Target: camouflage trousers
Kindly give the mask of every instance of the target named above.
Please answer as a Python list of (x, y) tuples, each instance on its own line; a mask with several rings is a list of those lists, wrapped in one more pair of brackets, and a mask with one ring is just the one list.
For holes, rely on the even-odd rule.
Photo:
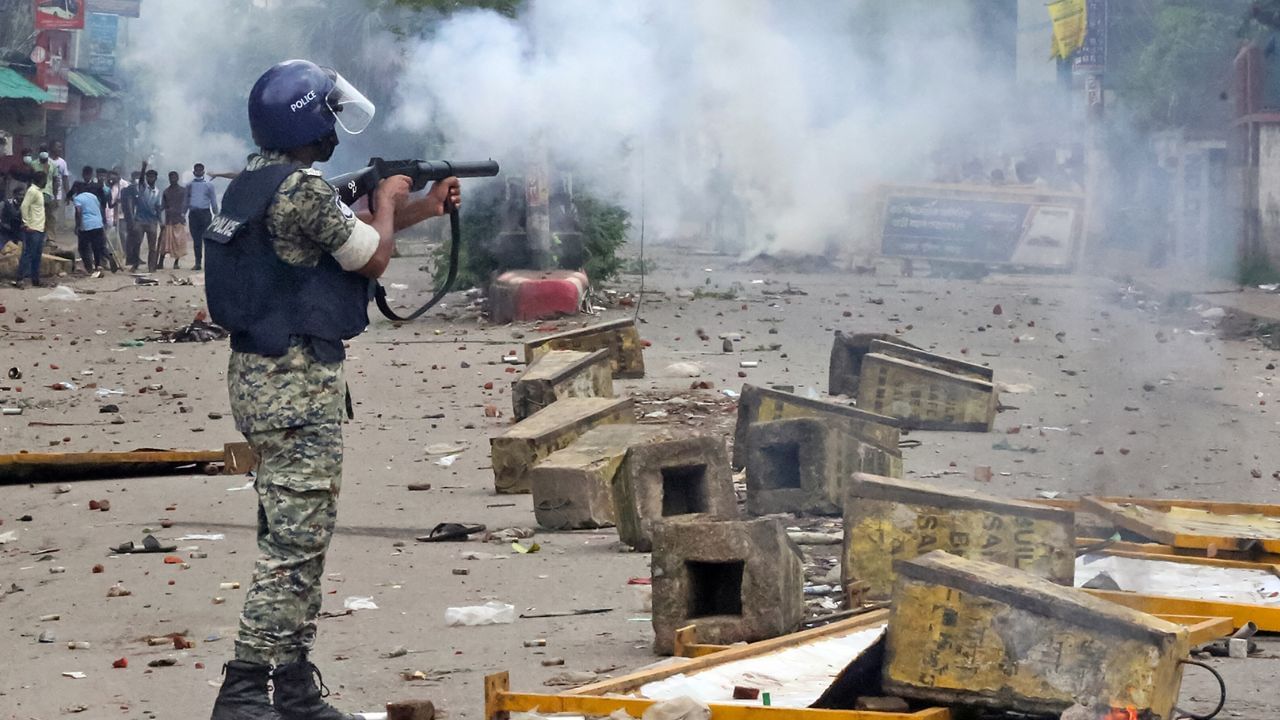
[(241, 617), (235, 649), (236, 659), (263, 664), (283, 664), (298, 660), (315, 642), (316, 618), (321, 606), (325, 556), (335, 527), (343, 452), (341, 424), (327, 423), (292, 428), (245, 433), (259, 459), (256, 482), (259, 556)]

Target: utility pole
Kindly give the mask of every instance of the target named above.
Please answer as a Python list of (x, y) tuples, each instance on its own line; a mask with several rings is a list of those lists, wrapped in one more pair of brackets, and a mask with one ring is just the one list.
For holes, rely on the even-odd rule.
[(1072, 61), (1073, 72), (1083, 75), (1085, 104), (1084, 113), (1085, 212), (1084, 249), (1092, 251), (1099, 246), (1106, 231), (1104, 211), (1104, 189), (1106, 161), (1104, 146), (1105, 92), (1104, 77), (1107, 58), (1108, 0), (1088, 0), (1086, 34), (1083, 46), (1077, 51)]

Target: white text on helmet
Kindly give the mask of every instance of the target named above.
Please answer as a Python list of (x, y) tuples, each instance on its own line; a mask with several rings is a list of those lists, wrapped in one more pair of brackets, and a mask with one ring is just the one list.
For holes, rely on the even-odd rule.
[(317, 97), (316, 91), (312, 90), (291, 105), (291, 111), (296, 112), (306, 106)]

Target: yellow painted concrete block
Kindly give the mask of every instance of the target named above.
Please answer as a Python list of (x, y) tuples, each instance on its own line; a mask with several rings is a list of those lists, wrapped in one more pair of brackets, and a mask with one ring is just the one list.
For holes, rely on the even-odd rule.
[(553, 350), (539, 356), (513, 384), (512, 395), (514, 416), (516, 420), (522, 420), (558, 400), (567, 397), (613, 397), (612, 370), (608, 351), (603, 349), (593, 352), (586, 352), (567, 350)]
[(887, 640), (884, 681), (886, 693), (944, 704), (971, 705), (1055, 716), (1075, 703), (1096, 707), (1133, 707), (1160, 720), (1170, 720), (1181, 684), (1181, 661), (1189, 651), (1188, 630), (1181, 626), (997, 564), (960, 558), (940, 550), (914, 560), (899, 561)]
[(568, 446), (580, 436), (598, 425), (634, 422), (634, 406), (631, 398), (566, 398), (555, 403), (513, 426), (503, 434), (490, 440), (496, 493), (530, 493), (528, 472), (538, 461)]
[(893, 591), (895, 561), (909, 560), (938, 549), (967, 558), (985, 560), (1018, 569), (1067, 587), (1073, 585), (1075, 552), (1074, 515), (1070, 511), (982, 494), (961, 492), (925, 483), (858, 473), (845, 483), (842, 571), (845, 587), (865, 583), (864, 598), (887, 601)]
[(633, 319), (623, 319), (551, 335), (526, 343), (524, 349), (526, 363), (530, 364), (543, 354), (552, 350), (573, 350), (591, 352), (601, 349), (608, 349), (614, 378), (644, 378), (643, 347)]

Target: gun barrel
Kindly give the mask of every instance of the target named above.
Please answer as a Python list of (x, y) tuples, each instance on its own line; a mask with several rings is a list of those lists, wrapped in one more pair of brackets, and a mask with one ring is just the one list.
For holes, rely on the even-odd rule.
[(491, 160), (485, 161), (424, 161), (418, 163), (419, 179), (427, 181), (436, 181), (453, 176), (461, 178), (486, 177), (496, 176), (499, 172), (498, 162)]

